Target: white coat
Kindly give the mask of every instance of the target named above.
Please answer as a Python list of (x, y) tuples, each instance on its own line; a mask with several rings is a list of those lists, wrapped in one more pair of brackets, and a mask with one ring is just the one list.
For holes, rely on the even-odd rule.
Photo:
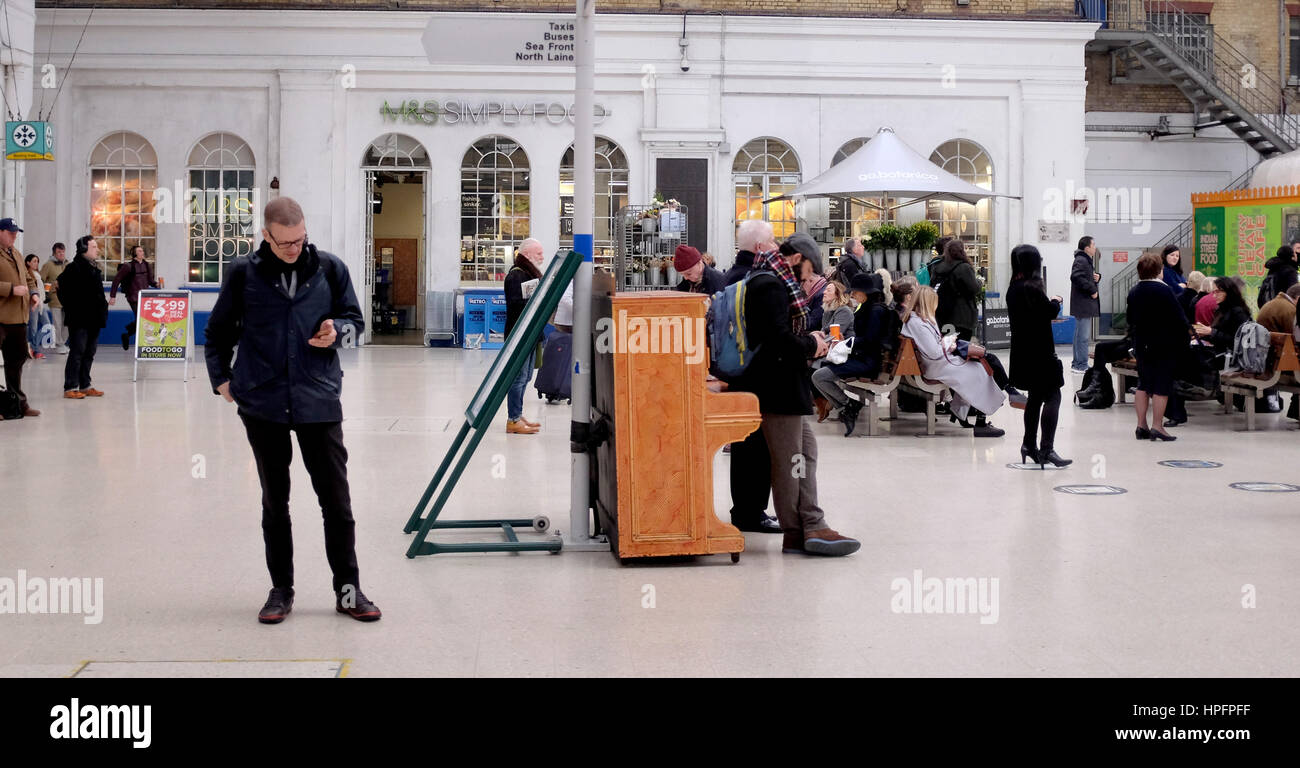
[(1003, 405), (1004, 395), (980, 361), (968, 361), (955, 354), (955, 343), (945, 348), (943, 337), (936, 326), (913, 313), (903, 327), (902, 334), (912, 339), (915, 345), (924, 378), (933, 381), (940, 381), (953, 392), (953, 412), (960, 418), (965, 419), (970, 407), (974, 407), (987, 415), (991, 415)]

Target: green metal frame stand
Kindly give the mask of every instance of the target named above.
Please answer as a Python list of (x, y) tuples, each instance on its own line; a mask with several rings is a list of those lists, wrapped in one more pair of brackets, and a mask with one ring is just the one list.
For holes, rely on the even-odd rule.
[[(543, 540), (520, 541), (516, 529), (526, 528), (538, 533), (551, 534), (549, 520), (543, 516), (532, 518), (502, 518), (479, 520), (438, 520), (447, 501), (505, 398), (511, 385), (525, 364), (532, 365), (536, 348), (547, 320), (553, 314), (566, 287), (577, 271), (582, 257), (570, 250), (565, 256), (554, 259), (466, 411), (466, 418), (451, 446), (409, 518), (403, 532), (416, 534), (406, 553), (406, 557), (447, 553), (544, 551), (558, 554), (564, 543), (558, 535), (549, 535)], [(440, 543), (427, 539), (434, 529), (483, 529), (500, 528), (506, 540), (493, 542)]]

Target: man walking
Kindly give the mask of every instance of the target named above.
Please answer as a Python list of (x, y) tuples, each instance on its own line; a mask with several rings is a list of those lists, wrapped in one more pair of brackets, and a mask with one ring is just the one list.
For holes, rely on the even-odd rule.
[(153, 266), (146, 261), (146, 254), (143, 246), (135, 245), (132, 249), (132, 257), (120, 266), (111, 284), (109, 306), (115, 304), (119, 284), (122, 288), (133, 315), (132, 319), (121, 336), (121, 343), (124, 350), (129, 350), (130, 338), (135, 331), (138, 318), (138, 295), (141, 290), (159, 287), (154, 277)]
[[(262, 488), (262, 528), (272, 588), (259, 614), (260, 623), (279, 624), (292, 609), (294, 597), (293, 546), (289, 506), (292, 447), (290, 432), (294, 432), (322, 510), (327, 557), (332, 571), (337, 610), (363, 622), (381, 619), (380, 609), (361, 592), (342, 429), (341, 389), (343, 376), (336, 348), (353, 342), (364, 329), (364, 320), (346, 268), (338, 258), (308, 243), (304, 212), (294, 200), (282, 196), (265, 206), (261, 247), (250, 257), (239, 257), (228, 266), (224, 283), (206, 328), (206, 360), (213, 392), (237, 404), (254, 456)], [(231, 361), (236, 344), (240, 350), (232, 370)]]
[(1076, 321), (1073, 343), (1072, 370), (1077, 373), (1087, 372), (1092, 319), (1100, 316), (1099, 287), (1100, 276), (1095, 267), (1098, 249), (1092, 236), (1084, 236), (1079, 240), (1071, 273), (1071, 301), (1070, 310)]
[(37, 417), (41, 411), (31, 408), (21, 386), (22, 368), (28, 358), (27, 323), (32, 309), (37, 306), (39, 298), (36, 288), (36, 276), (26, 267), (24, 257), (14, 248), (16, 234), (23, 231), (11, 218), (2, 218), (0, 222), (0, 355), (3, 359), (6, 388), (19, 397), (24, 417)]
[(54, 343), (58, 354), (68, 354), (67, 337), (62, 303), (58, 294), (58, 280), (67, 265), (66, 258), (66, 246), (60, 242), (56, 242), (52, 248), (51, 259), (41, 266), (40, 273), (40, 279), (50, 286), (47, 297), (47, 303), (50, 310), (55, 330)]

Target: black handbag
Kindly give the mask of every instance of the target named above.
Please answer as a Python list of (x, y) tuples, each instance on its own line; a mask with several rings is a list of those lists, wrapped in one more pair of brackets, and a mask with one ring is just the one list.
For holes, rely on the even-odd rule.
[(18, 394), (0, 386), (0, 418), (7, 420), (12, 420), (24, 418), (24, 413), (21, 400)]

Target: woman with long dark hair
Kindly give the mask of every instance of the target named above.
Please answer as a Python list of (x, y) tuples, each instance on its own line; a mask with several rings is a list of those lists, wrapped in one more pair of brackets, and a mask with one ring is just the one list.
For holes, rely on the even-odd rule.
[(953, 329), (961, 340), (971, 341), (978, 318), (976, 303), (980, 288), (979, 279), (961, 241), (954, 238), (946, 244), (943, 254), (944, 260), (930, 270), (930, 285), (936, 289), (939, 301), (935, 318), (942, 332), (948, 334)]
[(1196, 334), (1210, 342), (1218, 354), (1231, 353), (1237, 331), (1242, 324), (1251, 320), (1250, 311), (1237, 283), (1229, 277), (1215, 277), (1211, 294), (1215, 298), (1217, 305), (1211, 325), (1197, 323), (1194, 327)]
[(1181, 264), (1180, 247), (1174, 244), (1168, 244), (1162, 250), (1162, 279), (1173, 291), (1175, 296), (1179, 296), (1189, 286)]
[[(1012, 250), (1010, 257), (1013, 274), (1006, 296), (1011, 336), (1010, 378), (1013, 383), (1027, 392), (1024, 418), (1024, 435), (1020, 449), (1021, 461), (1065, 467), (1073, 462), (1060, 456), (1053, 450), (1064, 383), (1062, 362), (1056, 355), (1051, 323), (1060, 313), (1062, 300), (1060, 296), (1047, 297), (1040, 274), (1043, 259), (1037, 248), (1023, 243)], [(1038, 438), (1041, 423), (1041, 443)]]

